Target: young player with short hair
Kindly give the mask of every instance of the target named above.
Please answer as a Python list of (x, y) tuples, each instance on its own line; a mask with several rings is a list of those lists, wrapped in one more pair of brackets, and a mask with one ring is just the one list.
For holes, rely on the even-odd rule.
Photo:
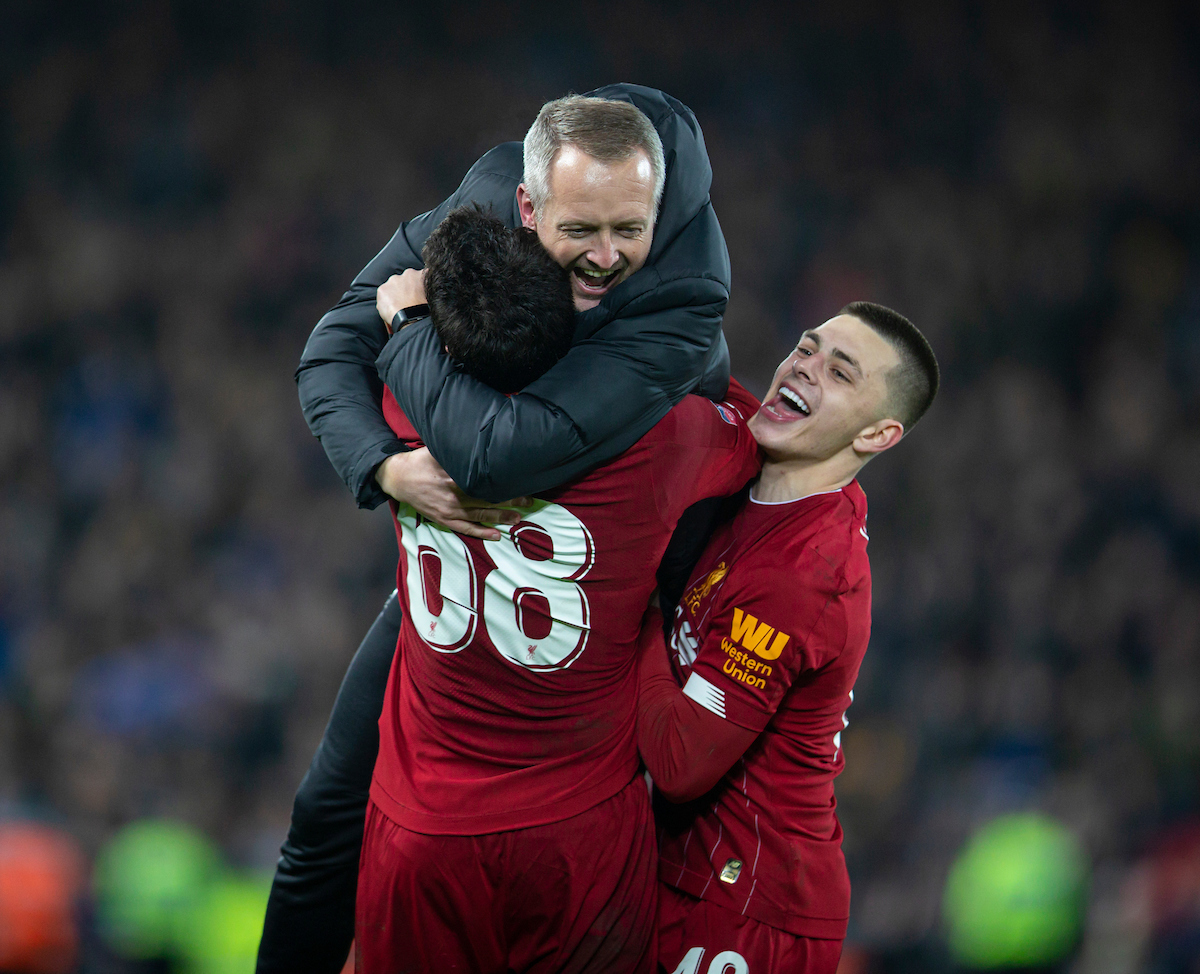
[(655, 802), (660, 824), (660, 969), (671, 974), (762, 974), (780, 971), (834, 974), (849, 916), (849, 890), (832, 784), (843, 765), (840, 737), (870, 630), (870, 571), (867, 557), (866, 498), (855, 477), (866, 461), (897, 444), (933, 401), (938, 386), (938, 367), (929, 344), (906, 318), (879, 305), (857, 302), (805, 334), (777, 371), (765, 402), (748, 424), (766, 457), (762, 472), (736, 516), (714, 534), (690, 577), (671, 627), (669, 661), (657, 610), (649, 614), (641, 666), (638, 744), (662, 801)]

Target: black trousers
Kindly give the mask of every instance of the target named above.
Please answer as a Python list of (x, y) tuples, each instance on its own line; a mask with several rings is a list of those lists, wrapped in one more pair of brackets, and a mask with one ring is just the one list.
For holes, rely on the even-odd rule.
[(355, 653), (345, 676), (323, 737), (296, 795), (288, 837), (283, 845), (269, 899), (257, 963), (257, 974), (337, 974), (344, 964), (354, 935), (355, 899), (358, 867), (371, 779), (379, 745), (378, 723), (403, 614), (394, 591)]

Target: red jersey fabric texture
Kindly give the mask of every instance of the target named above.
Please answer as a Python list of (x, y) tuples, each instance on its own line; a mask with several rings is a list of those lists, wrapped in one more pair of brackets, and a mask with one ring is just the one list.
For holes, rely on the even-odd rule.
[[(591, 473), (539, 497), (498, 543), (462, 537), (423, 519), (410, 507), (392, 504), (400, 550), (397, 586), (405, 614), (380, 720), (380, 746), (370, 796), (386, 816), (407, 829), (428, 834), (482, 834), (561, 821), (612, 797), (638, 773), (635, 724), (639, 627), (663, 552), (681, 512), (699, 499), (735, 492), (758, 471), (757, 447), (744, 422), (758, 407), (757, 400), (734, 382), (724, 404), (689, 395), (629, 450)], [(399, 437), (413, 443), (415, 434), (389, 394), (384, 401), (384, 415)]]
[(803, 937), (843, 939), (849, 915), (849, 882), (842, 853), (832, 781), (843, 767), (840, 734), (870, 635), (870, 593), (865, 496), (856, 481), (841, 489), (778, 505), (748, 501), (736, 517), (713, 536), (690, 579), (674, 619), (670, 654), (684, 693), (719, 717), (760, 735), (708, 794), (684, 806), (660, 805), (660, 880), (682, 891)]

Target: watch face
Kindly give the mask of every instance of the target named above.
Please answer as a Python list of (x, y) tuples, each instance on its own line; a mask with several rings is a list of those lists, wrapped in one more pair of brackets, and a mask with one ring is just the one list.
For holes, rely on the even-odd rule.
[(401, 309), (398, 313), (399, 322), (400, 326), (429, 316), (429, 309), (427, 304), (420, 304)]

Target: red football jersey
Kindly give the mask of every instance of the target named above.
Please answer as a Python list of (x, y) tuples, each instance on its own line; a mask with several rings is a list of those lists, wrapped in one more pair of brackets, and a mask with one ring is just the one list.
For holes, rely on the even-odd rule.
[(843, 939), (849, 914), (849, 881), (841, 849), (841, 829), (836, 817), (833, 780), (843, 766), (840, 737), (855, 680), (868, 644), (870, 621), (870, 576), (867, 555), (866, 498), (856, 481), (842, 489), (774, 505), (749, 500), (734, 519), (715, 533), (690, 579), (674, 619), (670, 653), (685, 694), (717, 716), (761, 734), (707, 796), (685, 805), (660, 807), (660, 878), (671, 886), (801, 936)]
[[(655, 572), (680, 514), (698, 499), (735, 492), (758, 471), (757, 447), (745, 424), (759, 403), (733, 382), (724, 405), (689, 395), (630, 449), (592, 473), (539, 497), (499, 542), (465, 538), (429, 522), (405, 505), (392, 505), (400, 549), (397, 586), (405, 614), (380, 721), (380, 747), (370, 796), (388, 817), (409, 830), (434, 834), (479, 834), (543, 824), (571, 817), (616, 794), (638, 772), (635, 726), (639, 624), (655, 583)], [(385, 416), (402, 440), (415, 435), (390, 394), (385, 399)]]

